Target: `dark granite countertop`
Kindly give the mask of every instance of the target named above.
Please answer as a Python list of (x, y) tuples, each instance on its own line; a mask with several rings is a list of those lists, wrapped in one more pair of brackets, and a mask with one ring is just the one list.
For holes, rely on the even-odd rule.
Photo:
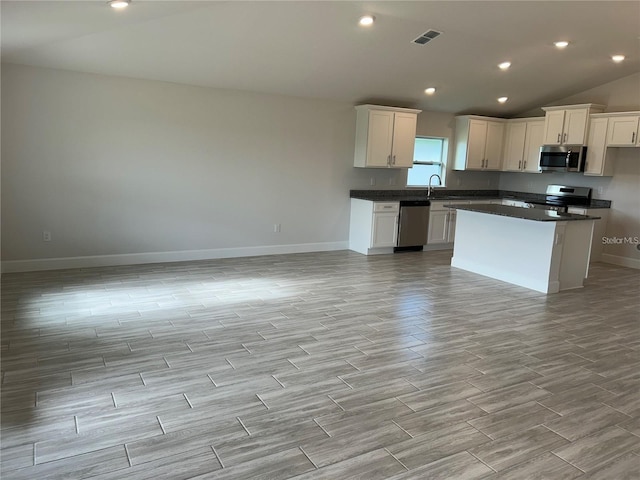
[(454, 208), (458, 210), (465, 210), (480, 213), (496, 215), (535, 221), (549, 222), (568, 221), (595, 220), (602, 217), (557, 212), (551, 210), (527, 208), (494, 204), (463, 205), (451, 205), (450, 208)]
[[(501, 190), (460, 190), (434, 189), (431, 196), (428, 199), (432, 201), (447, 200), (480, 200), (485, 199), (508, 198), (528, 202), (544, 203), (545, 195), (532, 193)], [(427, 189), (405, 189), (401, 190), (350, 190), (350, 197), (366, 200), (375, 201), (410, 201), (423, 200), (427, 199), (427, 193)], [(610, 208), (611, 200), (592, 199), (589, 205), (575, 205), (576, 207), (589, 208)]]

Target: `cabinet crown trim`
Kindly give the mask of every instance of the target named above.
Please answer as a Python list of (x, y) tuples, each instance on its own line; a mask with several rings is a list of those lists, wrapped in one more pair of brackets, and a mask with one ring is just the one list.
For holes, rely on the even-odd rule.
[(490, 121), (503, 122), (507, 122), (508, 119), (496, 117), (492, 117), (476, 115), (462, 115), (454, 117), (457, 119), (481, 120)]
[(605, 105), (588, 103), (586, 104), (567, 105), (557, 106), (551, 106), (541, 107), (543, 111), (567, 110), (572, 109), (598, 109), (603, 110), (607, 107)]
[(384, 106), (368, 104), (360, 105), (355, 106), (355, 110), (380, 110), (396, 112), (412, 113), (417, 114), (422, 112), (422, 110), (405, 108), (397, 107)]
[(612, 112), (592, 114), (589, 116), (592, 118), (606, 118), (624, 116), (640, 116), (640, 111), (624, 111), (622, 112)]

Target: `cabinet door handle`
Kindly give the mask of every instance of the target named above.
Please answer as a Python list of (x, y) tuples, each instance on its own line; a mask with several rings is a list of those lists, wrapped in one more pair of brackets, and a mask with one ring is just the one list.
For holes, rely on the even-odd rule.
[(526, 169), (527, 161), (525, 160), (524, 162), (523, 169)]
[(561, 141), (561, 133), (558, 133), (557, 143), (560, 143)]
[(396, 163), (396, 155), (393, 155), (392, 160), (393, 158), (392, 163), (394, 166)]
[(636, 133), (634, 132), (632, 132), (632, 138), (631, 143), (635, 143), (635, 137)]
[(566, 143), (567, 139), (567, 133), (564, 133), (563, 138), (563, 143)]
[(518, 169), (521, 169), (521, 165), (522, 161), (519, 161)]
[(387, 163), (390, 167), (391, 163), (391, 155), (388, 155)]

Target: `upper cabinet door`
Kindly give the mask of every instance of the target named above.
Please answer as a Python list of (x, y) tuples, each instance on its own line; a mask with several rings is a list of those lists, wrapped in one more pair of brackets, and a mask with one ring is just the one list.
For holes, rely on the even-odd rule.
[(504, 123), (498, 122), (491, 122), (487, 122), (487, 132), (485, 150), (485, 169), (499, 170), (501, 165), (503, 143), (504, 137), (504, 130), (505, 126)]
[(601, 176), (605, 175), (605, 162), (607, 150), (606, 146), (607, 129), (610, 119), (606, 118), (596, 118), (591, 120), (588, 140), (589, 144), (587, 149), (586, 160), (584, 175)]
[(394, 123), (393, 134), (391, 167), (398, 167), (411, 168), (413, 165), (417, 119), (417, 115), (398, 112), (394, 114)]
[(393, 131), (394, 113), (387, 111), (379, 111), (373, 110), (369, 112), (369, 125), (367, 143), (367, 166), (376, 167), (385, 167), (391, 165), (391, 156), (393, 137)]
[(564, 110), (558, 110), (546, 112), (545, 118), (545, 122), (544, 145), (558, 145), (562, 144), (564, 120), (565, 113)]
[(466, 163), (466, 169), (482, 169), (484, 164), (487, 133), (487, 122), (483, 120), (477, 120), (473, 119), (469, 121), (468, 130), (467, 156)]
[(544, 145), (585, 145), (590, 114), (604, 112), (604, 106), (595, 104), (582, 104), (559, 107), (543, 107), (546, 113), (545, 118), (545, 122)]
[(638, 136), (639, 116), (635, 115), (612, 117), (609, 119), (609, 123), (607, 139), (607, 145), (612, 146), (635, 146), (638, 142)]
[(368, 168), (411, 168), (413, 164), (413, 158), (417, 121), (417, 116), (420, 110), (374, 105), (360, 105), (356, 107), (356, 130), (354, 156), (354, 166)]
[(563, 137), (562, 143), (566, 145), (585, 145), (586, 129), (588, 118), (588, 109), (574, 109), (566, 111), (565, 115)]
[(540, 148), (543, 144), (544, 128), (544, 121), (533, 121), (527, 123), (527, 132), (525, 144), (524, 160), (522, 168), (523, 171), (531, 173), (540, 173), (539, 166)]
[(518, 122), (516, 123), (508, 123), (507, 128), (503, 161), (503, 169), (506, 171), (518, 171), (522, 170), (524, 161), (525, 139), (527, 128), (527, 123), (523, 122)]

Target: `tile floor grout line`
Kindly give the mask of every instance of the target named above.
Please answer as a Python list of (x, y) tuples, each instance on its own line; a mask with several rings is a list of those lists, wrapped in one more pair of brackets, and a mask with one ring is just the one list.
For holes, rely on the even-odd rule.
[(584, 474), (588, 473), (584, 470), (568, 461), (563, 458), (559, 456), (555, 453), (553, 451), (549, 451), (549, 453), (550, 453), (563, 462), (579, 470)]
[(194, 408), (192, 404), (186, 394), (187, 393), (183, 393), (183, 396), (190, 408), (192, 409)]
[(302, 447), (303, 446), (298, 446), (299, 449), (303, 454), (316, 469), (320, 469), (319, 468), (317, 465), (309, 456), (304, 450)]
[(246, 432), (248, 436), (252, 436), (251, 432), (249, 430), (246, 426), (242, 421), (239, 416), (236, 416), (237, 421), (239, 422), (242, 427)]
[(222, 461), (222, 460), (216, 450), (213, 445), (210, 445), (210, 447), (214, 454), (220, 464), (221, 468), (224, 469), (225, 467), (225, 466)]
[(404, 468), (408, 471), (410, 470), (406, 465), (391, 452), (387, 447), (382, 448)]
[(255, 396), (256, 394), (256, 396), (259, 400), (265, 407), (268, 411), (270, 409), (269, 407), (260, 396), (260, 395), (256, 393)]
[(133, 465), (130, 454), (128, 448), (127, 444), (125, 442), (124, 447), (125, 451), (128, 462), (130, 467), (133, 467)]
[(474, 454), (468, 450), (465, 450), (465, 452), (471, 455), (494, 472), (498, 473), (498, 470), (494, 468), (490, 465), (483, 461), (478, 457)]
[(335, 404), (344, 412), (346, 412), (346, 409), (341, 406), (331, 395), (332, 394), (327, 394), (328, 398)]
[(287, 358), (286, 360), (298, 370), (301, 370), (291, 359)]
[(404, 432), (410, 436), (410, 438), (415, 438), (415, 436), (413, 435), (408, 431), (401, 426), (393, 419), (391, 419), (391, 422)]
[(167, 432), (166, 431), (162, 423), (159, 415), (157, 415), (156, 418), (159, 425), (164, 435), (165, 433), (165, 436)]
[(271, 376), (283, 389), (286, 388), (284, 384), (279, 380), (278, 380), (276, 376), (272, 374)]
[(77, 434), (81, 433), (79, 431), (78, 416), (76, 415), (74, 415), (74, 422), (76, 434)]

